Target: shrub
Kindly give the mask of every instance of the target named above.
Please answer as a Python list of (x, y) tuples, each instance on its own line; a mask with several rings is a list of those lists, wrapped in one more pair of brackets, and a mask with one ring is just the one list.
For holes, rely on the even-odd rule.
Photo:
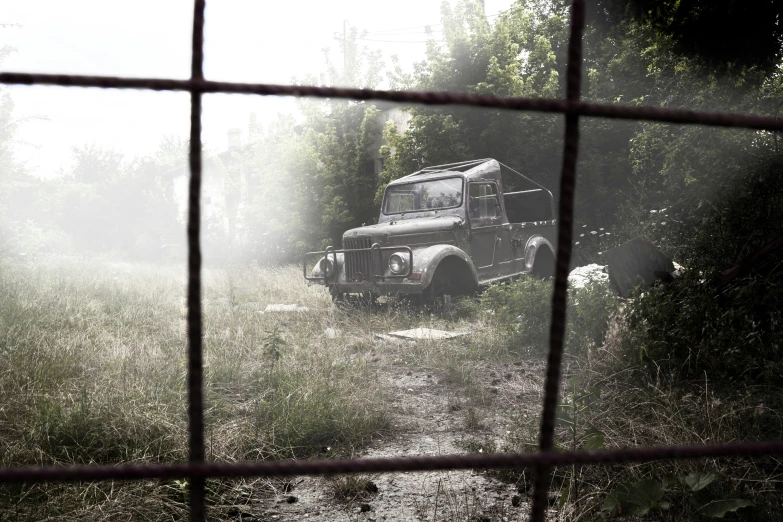
[(485, 309), (489, 310), (495, 322), (512, 336), (512, 342), (521, 348), (542, 347), (546, 345), (548, 339), (551, 314), (552, 284), (551, 280), (543, 280), (530, 277), (524, 277), (507, 283), (492, 285), (485, 290), (481, 297), (481, 302)]
[(603, 345), (605, 335), (610, 319), (618, 311), (619, 301), (615, 292), (606, 281), (594, 281), (581, 288), (573, 288), (569, 290), (569, 306), (567, 316), (566, 347), (570, 353), (584, 355), (589, 347)]
[[(480, 298), (485, 307), (491, 311), (497, 324), (509, 332), (514, 344), (523, 348), (538, 347), (542, 349), (548, 346), (551, 317), (552, 279), (544, 280), (529, 277), (525, 277), (506, 284), (490, 286)], [(583, 287), (569, 289), (566, 337), (566, 349), (573, 354), (583, 354), (591, 346), (602, 344), (604, 335), (609, 319), (618, 307), (618, 300), (614, 291), (603, 281), (593, 281)]]
[(624, 339), (624, 346), (635, 356), (653, 366), (670, 367), (683, 377), (700, 377), (706, 374), (713, 378), (772, 384), (783, 383), (780, 310), (783, 303), (783, 275), (749, 278), (737, 287), (721, 292), (717, 288), (716, 277), (701, 277), (697, 271), (691, 270), (677, 286), (655, 288), (641, 294), (627, 310), (628, 331)]
[(685, 277), (675, 285), (645, 291), (627, 310), (629, 329), (625, 336), (625, 345), (634, 356), (647, 361), (655, 369), (679, 368), (678, 374), (684, 377), (703, 377), (705, 373), (714, 378), (775, 384), (783, 381), (783, 367), (779, 337), (781, 328), (780, 306), (783, 301), (781, 266), (783, 255), (772, 254), (761, 260), (754, 273), (723, 289), (718, 286), (719, 274), (780, 236), (783, 211), (780, 201), (783, 196), (783, 163), (779, 156), (762, 154), (748, 159), (746, 168), (740, 174), (717, 185), (719, 191), (714, 197), (692, 200), (675, 215), (681, 226), (671, 241), (682, 245), (680, 259), (689, 269)]

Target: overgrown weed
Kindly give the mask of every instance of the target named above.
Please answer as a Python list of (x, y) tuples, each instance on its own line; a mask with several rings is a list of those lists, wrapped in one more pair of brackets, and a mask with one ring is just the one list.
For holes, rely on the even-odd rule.
[[(783, 422), (779, 414), (783, 405), (778, 390), (768, 387), (749, 387), (740, 390), (709, 379), (686, 381), (658, 378), (639, 365), (616, 343), (598, 349), (588, 363), (585, 359), (573, 360), (572, 373), (602, 389), (601, 398), (596, 407), (586, 413), (585, 420), (599, 428), (604, 435), (604, 446), (611, 448), (708, 444), (779, 439), (783, 429)], [(713, 473), (722, 479), (714, 481), (701, 495), (701, 500), (739, 499), (752, 501), (756, 507), (742, 509), (735, 515), (738, 520), (776, 520), (781, 508), (780, 496), (774, 492), (783, 485), (783, 473), (777, 456), (758, 459), (742, 458), (669, 461), (632, 465), (617, 465), (605, 470), (594, 467), (580, 469), (580, 479), (588, 488), (583, 490), (586, 497), (576, 509), (580, 512), (592, 512), (604, 505), (610, 492), (621, 486), (646, 480), (660, 485), (662, 498), (670, 507), (654, 509), (662, 520), (702, 519), (687, 493), (674, 483), (672, 477), (683, 477), (697, 473)]]
[[(186, 392), (184, 384), (186, 353), (184, 279), (181, 266), (156, 267), (101, 260), (54, 258), (33, 263), (3, 262), (0, 266), (0, 411), (0, 455), (2, 465), (99, 464), (185, 461), (187, 444)], [(345, 323), (382, 322), (381, 317), (365, 315), (358, 319), (333, 308), (327, 292), (304, 285), (296, 268), (229, 267), (204, 269), (204, 326), (207, 459), (221, 461), (347, 455), (390, 430), (386, 401), (366, 354), (323, 335), (327, 327), (346, 329)], [(57, 484), (7, 485), (0, 487), (0, 517), (75, 520), (96, 509), (113, 518), (168, 518), (182, 516), (186, 505), (176, 486), (160, 488), (150, 481), (82, 486)], [(236, 482), (210, 481), (214, 505), (232, 504)], [(267, 303), (295, 303), (310, 309), (309, 313), (263, 313)]]
[(444, 472), (440, 474), (434, 493), (426, 490), (425, 500), (416, 502), (415, 506), (417, 514), (420, 520), (428, 522), (463, 520), (473, 521), (484, 520), (510, 520), (515, 514), (504, 501), (487, 494), (478, 491), (475, 486), (464, 480), (456, 480), (452, 474)]
[(352, 502), (370, 499), (378, 493), (378, 487), (373, 481), (371, 476), (358, 474), (341, 476), (328, 480), (328, 487), (335, 499), (345, 502)]
[[(522, 277), (514, 281), (489, 286), (478, 299), (489, 321), (506, 334), (506, 344), (510, 350), (521, 354), (544, 353), (549, 341), (553, 280), (530, 277)], [(616, 295), (604, 281), (595, 281), (582, 287), (569, 289), (566, 332), (566, 351), (575, 354), (585, 354), (591, 347), (603, 345), (605, 331), (610, 318), (616, 311), (619, 305)]]
[[(590, 449), (596, 444), (609, 448), (666, 446), (780, 439), (783, 428), (783, 405), (779, 388), (771, 386), (736, 386), (707, 377), (684, 380), (667, 368), (639, 362), (638, 346), (632, 342), (616, 300), (611, 304), (603, 288), (591, 295), (589, 287), (572, 293), (561, 398), (560, 426), (556, 431), (556, 446), (567, 449)], [(777, 493), (783, 485), (783, 474), (779, 457), (762, 458), (704, 459), (696, 461), (672, 461), (627, 465), (568, 467), (555, 470), (551, 490), (561, 496), (559, 518), (563, 520), (589, 520), (595, 518), (603, 508), (607, 515), (652, 512), (659, 520), (701, 520), (709, 509), (737, 508), (735, 520), (776, 520), (783, 506)], [(517, 416), (505, 450), (535, 451), (540, 429), (538, 419)], [(495, 302), (532, 304), (540, 298), (541, 288), (521, 283), (497, 289), (485, 297)], [(513, 337), (524, 331), (544, 331), (533, 311), (533, 326), (515, 323), (506, 331)], [(530, 483), (525, 473), (496, 472), (504, 479)], [(698, 477), (709, 477), (709, 487), (694, 489), (687, 481), (698, 482)], [(637, 505), (627, 499), (641, 496), (648, 495), (652, 500), (644, 505)], [(494, 316), (516, 321), (515, 310), (500, 313), (496, 310)], [(579, 412), (579, 425), (573, 415), (577, 408)], [(585, 397), (591, 398), (589, 407), (583, 402)]]

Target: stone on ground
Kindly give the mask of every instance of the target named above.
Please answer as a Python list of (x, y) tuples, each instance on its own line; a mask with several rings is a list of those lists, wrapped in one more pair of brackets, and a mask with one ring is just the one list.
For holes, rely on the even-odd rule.
[(607, 282), (609, 277), (604, 266), (593, 263), (573, 269), (568, 276), (568, 282), (572, 288), (582, 288), (591, 283), (596, 282)]

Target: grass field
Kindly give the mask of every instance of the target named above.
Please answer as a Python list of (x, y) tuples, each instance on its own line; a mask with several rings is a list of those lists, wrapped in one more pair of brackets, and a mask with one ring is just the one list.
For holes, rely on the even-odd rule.
[[(186, 460), (185, 369), (185, 274), (182, 266), (135, 265), (92, 259), (61, 258), (23, 263), (4, 263), (0, 268), (0, 456), (3, 465), (180, 462)], [(204, 270), (207, 459), (220, 461), (341, 456), (351, 455), (392, 430), (384, 391), (376, 378), (371, 354), (373, 333), (408, 328), (429, 321), (419, 310), (390, 310), (384, 313), (336, 309), (322, 287), (306, 287), (297, 268), (236, 267)], [(55, 485), (3, 487), (0, 502), (4, 516), (57, 519), (92, 518), (96, 506), (112, 518), (170, 519), (184, 513), (184, 484), (142, 483), (81, 486)], [(413, 362), (436, 362), (462, 384), (471, 378), (463, 358), (444, 357), (444, 352), (425, 347), (405, 354)], [(235, 503), (246, 486), (214, 483), (214, 493), (223, 504)], [(310, 308), (306, 313), (263, 313), (268, 303), (296, 304)]]
[[(4, 264), (0, 269), (0, 405), (0, 457), (3, 465), (140, 462), (179, 462), (186, 460), (184, 274), (183, 267), (151, 267), (91, 260), (58, 259), (34, 264)], [(324, 340), (322, 331), (340, 322), (326, 294), (302, 284), (295, 269), (246, 269), (205, 271), (205, 318), (207, 459), (224, 461), (311, 456), (330, 446), (332, 454), (348, 454), (389, 430), (389, 417), (384, 408), (383, 394), (363, 357), (361, 343), (346, 344)], [(174, 484), (161, 488), (152, 483), (110, 486), (43, 486), (3, 489), (2, 506), (7, 509), (43, 509), (33, 517), (78, 518), (80, 504), (89, 511), (99, 505), (118, 518), (154, 505), (162, 520), (183, 510), (182, 488)], [(292, 316), (261, 313), (267, 303), (290, 302), (311, 307), (311, 313)]]
[[(413, 431), (399, 419), (418, 422), (422, 401), (440, 401), (433, 411), (447, 419), (436, 428), (457, 434), (456, 451), (530, 450), (537, 442), (544, 346), (523, 344), (518, 332), (531, 336), (546, 326), (548, 288), (534, 283), (512, 306), (524, 308), (510, 329), (499, 293), (459, 302), (451, 312), (435, 316), (415, 308), (388, 306), (373, 310), (335, 307), (323, 287), (304, 285), (299, 268), (208, 267), (204, 272), (207, 459), (229, 461), (362, 455), (369, 449), (395, 454), (399, 438), (407, 432), (429, 437), (427, 419)], [(187, 459), (186, 433), (184, 266), (127, 264), (105, 259), (61, 257), (21, 262), (0, 261), (0, 465), (181, 462)], [(602, 347), (589, 340), (596, 337), (590, 316), (574, 314), (571, 338), (583, 343), (567, 357), (562, 402), (574, 405), (580, 392), (592, 388), (600, 391), (572, 428), (559, 428), (558, 445), (582, 448), (589, 428), (600, 430), (604, 447), (769, 439), (780, 436), (780, 390), (764, 389), (727, 390), (708, 382), (677, 385), (651, 377), (626, 356), (616, 331)], [(79, 484), (25, 484), (0, 487), (0, 520), (175, 520), (187, 517), (185, 481), (140, 481)], [(777, 520), (781, 479), (778, 459), (720, 461), (558, 470), (552, 489), (566, 501), (552, 516), (564, 520), (591, 520), (618, 483), (701, 471), (721, 474), (711, 494), (752, 500), (757, 507), (744, 509), (744, 519)], [(467, 485), (439, 478), (433, 490), (414, 502), (420, 520), (447, 520), (486, 516), (491, 520), (523, 519), (526, 512), (511, 509), (510, 499), (488, 502)], [(289, 487), (278, 480), (208, 481), (211, 516), (217, 519), (240, 519), (243, 511), (236, 506), (264, 503)], [(431, 341), (390, 345), (377, 342), (374, 333), (425, 326), (468, 333), (456, 342)], [(339, 506), (369, 495), (351, 493), (362, 480), (337, 480), (315, 484)], [(652, 512), (664, 520), (702, 519), (684, 504), (689, 497), (667, 489), (671, 509)], [(525, 492), (529, 472), (490, 475)], [(263, 312), (268, 304), (295, 304), (309, 308), (307, 312)]]

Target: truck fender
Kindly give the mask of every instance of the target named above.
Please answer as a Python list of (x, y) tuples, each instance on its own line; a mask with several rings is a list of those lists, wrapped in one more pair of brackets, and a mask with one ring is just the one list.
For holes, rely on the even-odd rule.
[(413, 250), (413, 265), (412, 270), (415, 272), (421, 272), (421, 285), (426, 288), (430, 284), (438, 266), (445, 258), (453, 256), (461, 260), (468, 268), (472, 277), (472, 283), (478, 288), (478, 277), (476, 269), (470, 257), (462, 250), (452, 245), (435, 245), (427, 247)]
[(543, 247), (549, 249), (554, 258), (555, 251), (551, 243), (544, 237), (540, 235), (534, 235), (529, 238), (526, 244), (524, 262), (526, 271), (532, 271), (535, 263), (535, 258), (539, 249)]

